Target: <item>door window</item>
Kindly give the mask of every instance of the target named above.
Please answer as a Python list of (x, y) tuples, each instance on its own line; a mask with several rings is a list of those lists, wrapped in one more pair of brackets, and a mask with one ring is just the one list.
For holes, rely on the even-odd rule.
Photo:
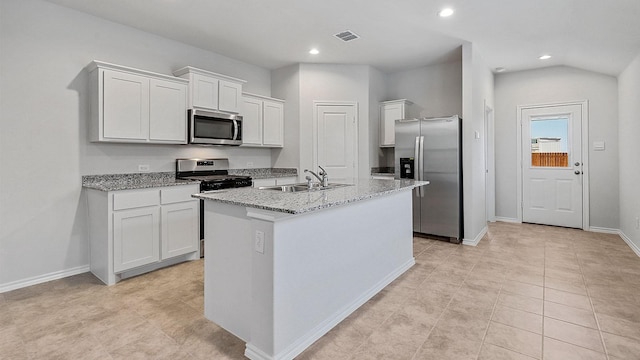
[(531, 167), (569, 167), (569, 162), (569, 119), (567, 115), (562, 116), (531, 118), (530, 122), (531, 160)]

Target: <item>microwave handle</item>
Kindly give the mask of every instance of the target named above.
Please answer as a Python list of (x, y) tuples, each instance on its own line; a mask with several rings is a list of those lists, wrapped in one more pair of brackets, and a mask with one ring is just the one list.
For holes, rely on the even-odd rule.
[(238, 136), (238, 128), (239, 124), (238, 124), (237, 120), (234, 119), (233, 121), (234, 129), (233, 140), (237, 140)]

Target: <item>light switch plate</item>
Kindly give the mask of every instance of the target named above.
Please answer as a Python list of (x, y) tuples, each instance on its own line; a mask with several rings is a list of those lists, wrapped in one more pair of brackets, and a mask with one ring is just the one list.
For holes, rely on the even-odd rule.
[(604, 151), (605, 149), (605, 142), (603, 141), (594, 141), (593, 144), (594, 151)]

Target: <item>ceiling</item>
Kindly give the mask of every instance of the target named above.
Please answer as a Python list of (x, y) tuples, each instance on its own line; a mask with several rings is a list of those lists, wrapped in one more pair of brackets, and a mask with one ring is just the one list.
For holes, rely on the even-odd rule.
[[(565, 65), (617, 76), (640, 51), (640, 0), (340, 0), (62, 0), (48, 1), (266, 68), (273, 69), (299, 62), (357, 64), (369, 64), (385, 72), (389, 72), (460, 59), (459, 47), (465, 41), (472, 42), (490, 68), (505, 67), (508, 72), (557, 65)], [(348, 29), (362, 37), (346, 43), (332, 35)], [(445, 6), (455, 8), (455, 14), (448, 18), (439, 18), (436, 13)], [(538, 56), (549, 53), (554, 57), (544, 62)], [(320, 54), (311, 56), (308, 52), (313, 47), (319, 48)]]

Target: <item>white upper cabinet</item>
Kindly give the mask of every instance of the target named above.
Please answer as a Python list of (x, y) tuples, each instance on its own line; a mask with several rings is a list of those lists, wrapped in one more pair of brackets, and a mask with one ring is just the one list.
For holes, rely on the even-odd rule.
[(242, 146), (261, 147), (282, 147), (284, 143), (284, 100), (271, 98), (253, 94), (244, 93), (242, 99), (243, 133), (243, 142)]
[(187, 66), (178, 70), (174, 71), (174, 75), (189, 80), (189, 96), (188, 107), (220, 111), (232, 113), (241, 113), (242, 86), (247, 81)]
[(187, 87), (183, 84), (157, 79), (151, 79), (150, 84), (150, 116), (149, 137), (150, 141), (166, 142), (168, 141), (182, 144), (186, 143), (187, 135), (187, 129), (185, 121), (187, 94)]
[(192, 107), (197, 107), (211, 109), (218, 109), (219, 79), (197, 74), (193, 74), (190, 80), (190, 87), (192, 103)]
[(391, 147), (395, 146), (395, 120), (408, 118), (410, 113), (409, 109), (412, 104), (413, 103), (405, 99), (401, 99), (399, 100), (386, 101), (380, 103), (380, 147)]
[(89, 66), (90, 76), (91, 104), (90, 141), (109, 142), (167, 143), (182, 144), (187, 143), (187, 81), (174, 77), (126, 67), (95, 61)]

